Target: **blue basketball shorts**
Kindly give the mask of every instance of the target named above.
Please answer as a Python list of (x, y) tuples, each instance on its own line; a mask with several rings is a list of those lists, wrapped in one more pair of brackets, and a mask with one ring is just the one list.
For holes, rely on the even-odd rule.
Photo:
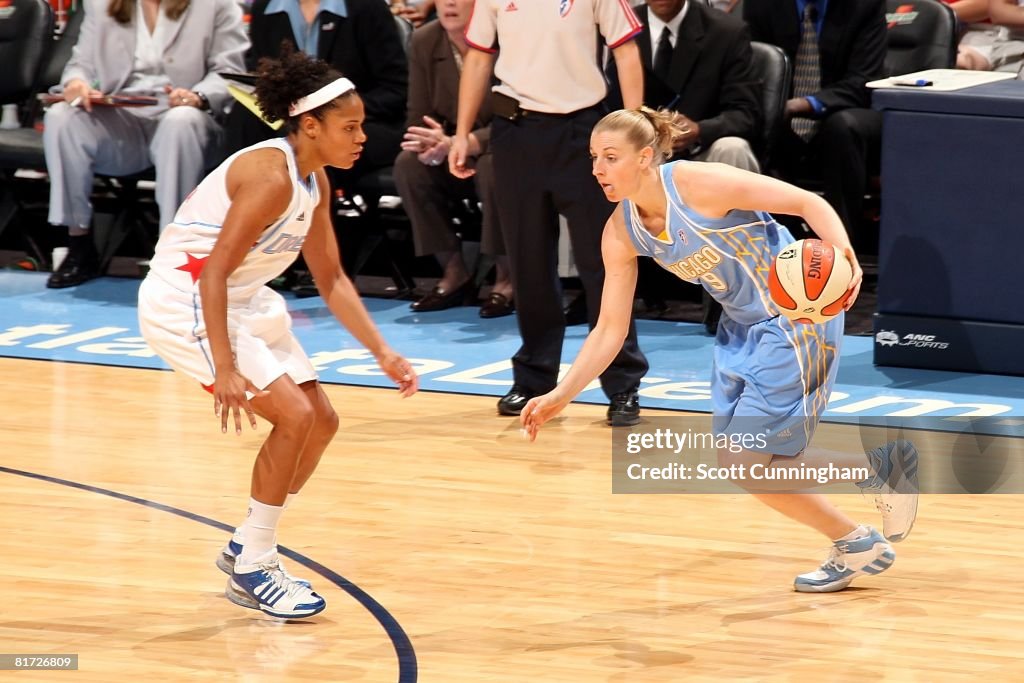
[(715, 433), (728, 434), (731, 442), (741, 440), (747, 450), (789, 456), (800, 454), (810, 441), (830, 396), (837, 372), (845, 315), (841, 314), (826, 323), (815, 325), (794, 323), (781, 316), (745, 326), (722, 316), (715, 344), (711, 394)]

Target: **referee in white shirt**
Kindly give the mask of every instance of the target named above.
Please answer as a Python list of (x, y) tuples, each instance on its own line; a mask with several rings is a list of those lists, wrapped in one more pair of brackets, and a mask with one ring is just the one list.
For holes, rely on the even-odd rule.
[[(468, 135), (490, 82), (492, 66), (500, 82), (491, 93), (494, 115), (491, 126), (491, 144), (499, 216), (510, 261), (522, 345), (513, 358), (514, 385), (497, 404), (501, 415), (517, 415), (530, 398), (553, 389), (557, 383), (565, 325), (557, 267), (558, 214), (566, 216), (576, 265), (585, 291), (591, 329), (596, 324), (604, 278), (600, 235), (615, 205), (608, 202), (591, 174), (589, 140), (592, 127), (603, 116), (606, 85), (598, 58), (598, 34), (610, 47), (618, 69), (623, 103), (630, 109), (642, 105), (643, 77), (639, 51), (633, 39), (642, 29), (627, 0), (556, 0), (550, 3), (527, 0), (477, 0), (465, 36), (471, 48), (465, 58), (460, 84), (457, 129), (449, 156), (451, 172), (462, 179), (473, 174), (467, 158)], [(615, 427), (639, 422), (638, 386), (649, 365), (638, 347), (633, 324), (620, 354), (601, 377), (601, 385), (609, 399), (608, 422)]]

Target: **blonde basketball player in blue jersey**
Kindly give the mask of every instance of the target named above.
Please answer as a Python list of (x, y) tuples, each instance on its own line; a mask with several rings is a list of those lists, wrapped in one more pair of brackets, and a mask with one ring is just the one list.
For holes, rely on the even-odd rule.
[(684, 161), (664, 164), (682, 130), (676, 113), (645, 109), (613, 111), (595, 126), (591, 138), (593, 173), (608, 199), (621, 205), (606, 224), (602, 245), (606, 276), (599, 320), (568, 374), (556, 389), (527, 403), (520, 418), (531, 439), (608, 365), (620, 348), (630, 320), (637, 275), (637, 256), (649, 256), (684, 280), (700, 284), (722, 304), (724, 312), (715, 343), (712, 383), (713, 425), (719, 433), (746, 431), (752, 423), (770, 434), (765, 451), (719, 452), (719, 465), (760, 464), (769, 469), (834, 464), (837, 468), (869, 466), (874, 475), (858, 485), (873, 493), (883, 521), (883, 533), (854, 522), (820, 494), (794, 493), (792, 480), (738, 482), (766, 505), (825, 534), (834, 543), (828, 558), (818, 570), (796, 577), (794, 589), (804, 592), (842, 591), (856, 577), (884, 572), (896, 558), (890, 543), (902, 540), (910, 532), (917, 510), (917, 452), (908, 441), (892, 442), (867, 454), (847, 454), (806, 448), (828, 400), (837, 370), (844, 314), (822, 325), (800, 325), (781, 316), (768, 295), (769, 262), (795, 238), (767, 212), (800, 215), (818, 236), (842, 249), (854, 267), (847, 310), (858, 294), (863, 274), (840, 219), (822, 198), (785, 183), (723, 165)]
[(307, 617), (323, 610), (326, 602), (305, 581), (296, 579), (284, 571), (277, 554), (276, 531), (283, 510), (311, 476), (338, 427), (338, 417), (317, 380), (317, 374), (291, 330), (291, 320), (283, 298), (265, 285), (302, 254), (331, 313), (373, 354), (382, 369), (399, 387), (403, 397), (415, 393), (419, 382), (410, 364), (385, 343), (342, 269), (330, 215), (331, 194), (323, 167), (351, 168), (365, 144), (363, 104), (352, 83), (320, 61), (286, 50), (279, 61), (262, 61), (255, 93), (261, 109), (269, 118), (285, 120), (286, 137), (263, 142), (238, 152), (213, 171), (187, 198), (160, 237), (149, 273), (139, 289), (139, 325), (148, 344), (175, 369), (193, 377), (212, 393), (221, 430), (226, 433), (231, 415), (236, 433), (242, 432), (242, 413), (255, 429), (257, 413), (274, 426), (255, 459), (248, 516), (216, 561), (230, 576), (225, 594), (233, 602), (281, 618)]

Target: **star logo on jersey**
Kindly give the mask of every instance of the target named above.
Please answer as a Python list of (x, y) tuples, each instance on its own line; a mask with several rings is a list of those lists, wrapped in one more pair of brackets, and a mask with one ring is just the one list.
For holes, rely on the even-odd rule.
[(190, 273), (193, 285), (198, 281), (205, 264), (209, 257), (196, 258), (191, 253), (186, 253), (187, 261), (186, 263), (174, 269)]
[(573, 0), (559, 0), (559, 13), (560, 17), (566, 17), (571, 10), (573, 5)]

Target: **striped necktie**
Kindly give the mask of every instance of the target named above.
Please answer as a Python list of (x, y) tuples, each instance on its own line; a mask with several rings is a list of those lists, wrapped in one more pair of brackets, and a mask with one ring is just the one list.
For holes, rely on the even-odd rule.
[[(805, 6), (801, 28), (801, 36), (796, 55), (794, 69), (794, 85), (793, 96), (798, 98), (812, 95), (821, 89), (820, 59), (816, 29), (817, 11), (816, 3), (808, 2)], [(816, 130), (818, 121), (807, 118), (792, 118), (791, 123), (794, 132), (804, 140), (811, 138)]]

